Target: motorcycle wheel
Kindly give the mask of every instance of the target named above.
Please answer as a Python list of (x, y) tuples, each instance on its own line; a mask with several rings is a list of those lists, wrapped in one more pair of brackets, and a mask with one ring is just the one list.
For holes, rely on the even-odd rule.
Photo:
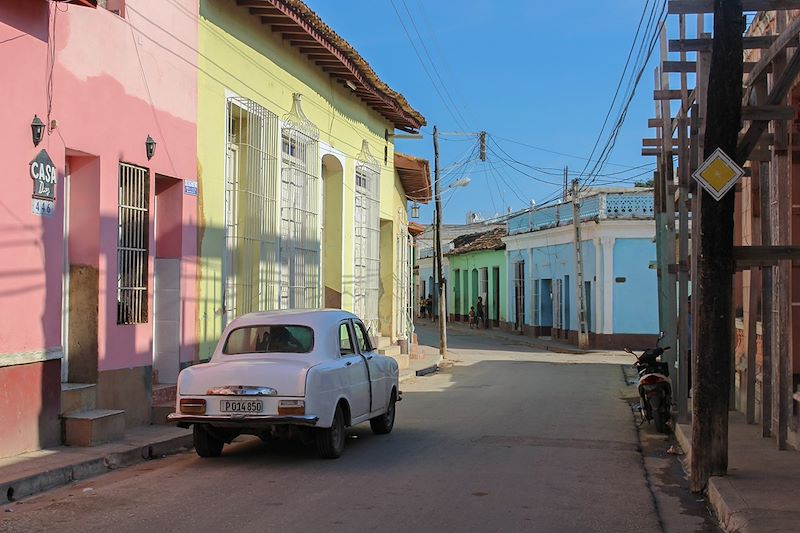
[(661, 405), (662, 399), (658, 396), (651, 398), (650, 402), (651, 412), (656, 430), (660, 433), (668, 433), (667, 425), (669, 416), (663, 410)]

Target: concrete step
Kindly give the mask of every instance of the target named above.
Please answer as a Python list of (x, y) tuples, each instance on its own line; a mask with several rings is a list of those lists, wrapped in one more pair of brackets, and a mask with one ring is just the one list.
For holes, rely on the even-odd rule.
[(153, 404), (151, 411), (151, 425), (166, 425), (166, 418), (168, 414), (175, 412), (175, 402), (168, 402), (170, 403)]
[(96, 385), (87, 383), (61, 383), (61, 404), (60, 413), (62, 416), (72, 412), (92, 410), (96, 408)]
[(388, 347), (392, 345), (392, 342), (390, 337), (381, 336), (377, 338), (377, 343), (376, 345), (378, 349), (382, 349)]
[(408, 354), (399, 354), (390, 356), (397, 361), (399, 370), (404, 370), (409, 368), (410, 364), (410, 358)]
[(395, 345), (391, 345), (384, 348), (379, 348), (378, 351), (379, 354), (384, 355), (395, 357), (401, 354), (401, 350), (399, 346)]
[(87, 447), (122, 439), (125, 431), (125, 422), (124, 411), (120, 410), (98, 409), (70, 413), (63, 417), (65, 434), (65, 444), (71, 446), (78, 446)]
[(153, 404), (159, 404), (174, 403), (176, 399), (177, 384), (153, 384)]

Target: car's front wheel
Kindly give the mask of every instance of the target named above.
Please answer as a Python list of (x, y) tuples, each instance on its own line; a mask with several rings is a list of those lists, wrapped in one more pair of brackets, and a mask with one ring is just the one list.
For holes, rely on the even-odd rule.
[(391, 432), (393, 428), (395, 418), (396, 396), (394, 390), (392, 393), (385, 413), (374, 418), (370, 419), (370, 427), (374, 434), (387, 434)]
[(223, 440), (211, 434), (205, 426), (198, 424), (193, 424), (193, 442), (196, 453), (201, 457), (205, 458), (212, 457), (220, 457), (224, 444)]
[(346, 431), (345, 428), (344, 416), (341, 406), (337, 406), (333, 419), (331, 427), (318, 429), (316, 435), (316, 443), (318, 452), (321, 457), (327, 459), (338, 458), (341, 454), (344, 448)]

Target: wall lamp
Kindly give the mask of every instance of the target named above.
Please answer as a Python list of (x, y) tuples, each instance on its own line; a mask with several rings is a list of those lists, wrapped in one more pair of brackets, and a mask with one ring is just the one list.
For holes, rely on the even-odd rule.
[(38, 146), (41, 142), (45, 125), (38, 116), (35, 114), (31, 124), (32, 139), (34, 146)]
[(151, 160), (154, 155), (156, 147), (156, 143), (149, 134), (145, 143), (147, 160)]
[(411, 210), (411, 218), (415, 219), (419, 218), (419, 206), (415, 201), (412, 205)]

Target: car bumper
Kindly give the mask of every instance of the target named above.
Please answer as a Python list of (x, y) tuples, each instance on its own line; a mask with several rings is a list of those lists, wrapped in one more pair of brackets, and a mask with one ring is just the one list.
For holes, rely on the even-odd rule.
[(234, 416), (224, 416), (188, 415), (172, 413), (167, 416), (167, 422), (177, 423), (178, 427), (188, 427), (192, 424), (208, 424), (217, 427), (226, 427), (230, 428), (243, 427), (252, 428), (267, 427), (275, 425), (287, 425), (316, 426), (319, 417), (311, 415), (293, 415), (289, 416), (283, 415)]

